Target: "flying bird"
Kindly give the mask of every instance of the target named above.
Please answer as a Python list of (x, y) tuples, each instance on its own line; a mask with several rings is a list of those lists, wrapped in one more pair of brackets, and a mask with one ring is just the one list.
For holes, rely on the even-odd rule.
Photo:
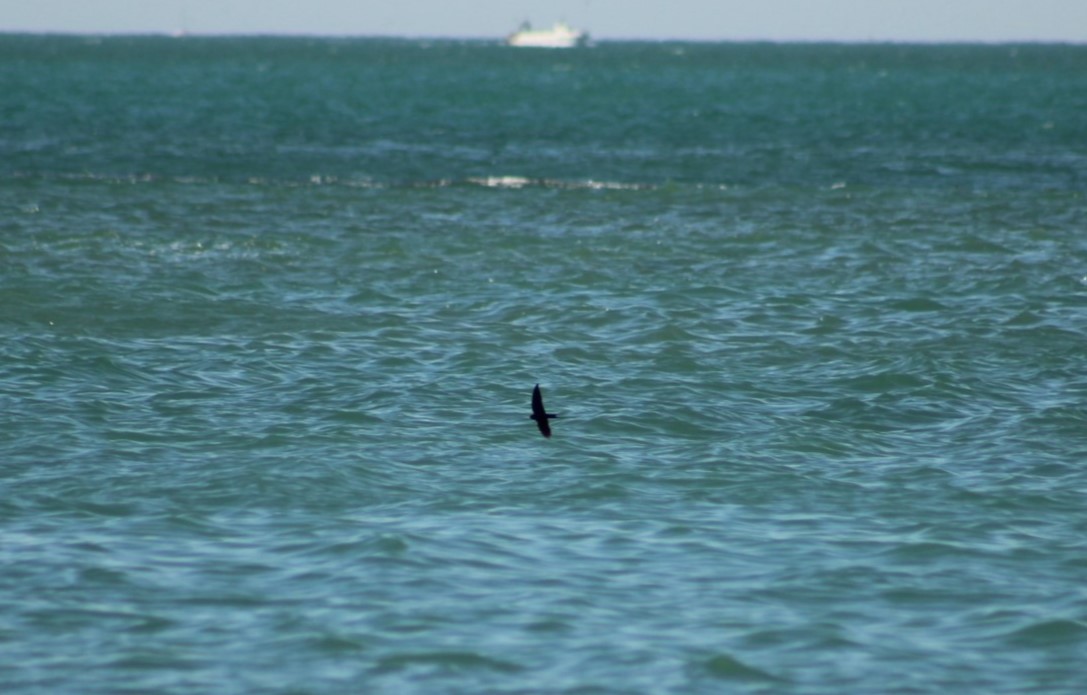
[(551, 437), (551, 430), (548, 419), (559, 417), (555, 414), (546, 413), (544, 406), (540, 389), (537, 383), (533, 390), (532, 399), (532, 414), (530, 418), (536, 421), (537, 426), (544, 437)]

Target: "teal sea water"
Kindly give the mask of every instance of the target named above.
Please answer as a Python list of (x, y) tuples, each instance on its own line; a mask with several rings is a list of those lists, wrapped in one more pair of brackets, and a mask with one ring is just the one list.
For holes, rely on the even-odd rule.
[[(0, 36), (0, 684), (4, 693), (1083, 693), (1087, 665), (1087, 47), (606, 43), (580, 51), (517, 50), (480, 42), (266, 38), (100, 38)], [(545, 440), (527, 417), (535, 382), (558, 419)]]

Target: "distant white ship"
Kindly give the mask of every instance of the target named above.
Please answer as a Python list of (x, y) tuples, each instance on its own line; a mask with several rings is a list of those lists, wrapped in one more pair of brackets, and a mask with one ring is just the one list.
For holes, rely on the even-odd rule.
[(533, 30), (530, 23), (526, 21), (518, 31), (508, 36), (506, 42), (508, 46), (529, 47), (567, 48), (586, 45), (590, 39), (587, 32), (573, 29), (564, 22), (558, 22), (552, 28), (543, 30)]

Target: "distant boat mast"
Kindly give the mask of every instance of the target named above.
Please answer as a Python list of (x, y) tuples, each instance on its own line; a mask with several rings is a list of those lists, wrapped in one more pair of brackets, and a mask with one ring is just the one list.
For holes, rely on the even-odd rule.
[(171, 36), (178, 38), (188, 36), (187, 5), (186, 0), (181, 0), (178, 12), (179, 19), (178, 28), (171, 33)]

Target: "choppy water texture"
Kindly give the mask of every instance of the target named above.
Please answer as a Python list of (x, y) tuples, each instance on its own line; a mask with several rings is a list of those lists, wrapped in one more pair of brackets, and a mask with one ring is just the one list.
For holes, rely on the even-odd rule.
[[(271, 39), (6, 38), (0, 37), (0, 674), (5, 692), (806, 693), (1080, 692), (1087, 679), (1087, 204), (1087, 48), (1066, 46), (972, 47), (607, 44), (579, 52), (518, 51), (479, 43)], [(527, 415), (535, 382), (559, 418), (545, 441)]]

